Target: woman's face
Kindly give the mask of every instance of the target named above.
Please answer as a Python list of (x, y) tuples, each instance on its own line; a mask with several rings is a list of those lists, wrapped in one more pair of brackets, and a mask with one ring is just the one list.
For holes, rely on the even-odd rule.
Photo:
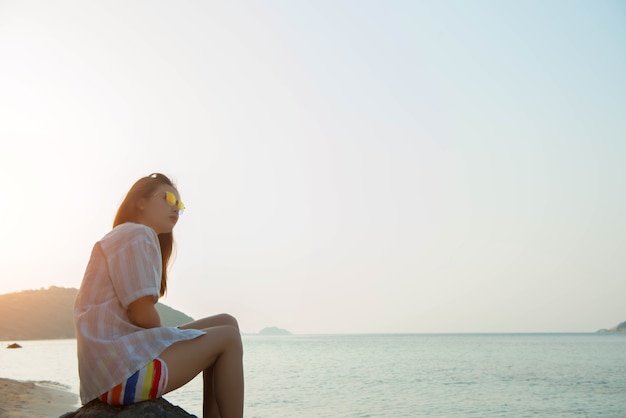
[[(180, 202), (180, 197), (177, 190), (173, 187), (168, 185), (159, 185), (155, 192), (148, 198), (141, 199), (138, 204), (139, 212), (139, 222), (153, 229), (158, 234), (171, 232), (178, 220), (179, 216), (179, 209), (176, 203)], [(166, 192), (170, 192), (175, 196), (176, 202), (172, 206), (166, 199)]]

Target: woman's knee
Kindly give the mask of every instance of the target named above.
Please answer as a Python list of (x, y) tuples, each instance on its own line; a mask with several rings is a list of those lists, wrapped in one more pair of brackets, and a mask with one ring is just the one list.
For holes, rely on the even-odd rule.
[(243, 345), (240, 332), (238, 327), (232, 326), (227, 326), (227, 334), (229, 349), (242, 355), (243, 353)]
[(204, 342), (202, 344), (211, 352), (213, 352), (217, 346), (220, 353), (228, 351), (242, 351), (242, 345), (241, 333), (237, 327), (225, 324), (219, 326), (202, 329), (206, 334), (198, 339)]
[(225, 313), (223, 313), (218, 315), (223, 325), (231, 326), (239, 330), (239, 327), (237, 319), (233, 316), (229, 314)]

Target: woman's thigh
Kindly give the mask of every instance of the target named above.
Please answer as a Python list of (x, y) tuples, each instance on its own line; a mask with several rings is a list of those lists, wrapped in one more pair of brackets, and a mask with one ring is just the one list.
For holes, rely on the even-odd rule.
[(236, 319), (232, 316), (228, 314), (220, 314), (204, 318), (182, 325), (178, 328), (185, 329), (195, 329), (204, 330), (213, 327), (226, 325), (234, 327), (238, 329), (238, 324)]
[(166, 363), (168, 370), (168, 382), (166, 388), (166, 393), (178, 388), (190, 381), (201, 372), (215, 363), (218, 357), (227, 350), (242, 350), (239, 330), (231, 326), (215, 326), (203, 330), (206, 334), (191, 340), (178, 342), (165, 349), (158, 357)]

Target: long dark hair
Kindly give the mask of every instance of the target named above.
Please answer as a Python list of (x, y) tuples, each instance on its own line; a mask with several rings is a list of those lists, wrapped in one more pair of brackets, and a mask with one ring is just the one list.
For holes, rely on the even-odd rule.
[[(113, 223), (113, 228), (127, 222), (137, 222), (139, 212), (138, 205), (139, 200), (143, 198), (148, 198), (153, 195), (158, 186), (163, 185), (167, 185), (175, 188), (174, 183), (165, 175), (158, 173), (154, 173), (140, 179), (131, 187), (118, 210)], [(162, 270), (160, 292), (160, 297), (166, 293), (167, 285), (167, 268), (174, 249), (174, 243), (173, 232), (158, 234), (162, 259)]]

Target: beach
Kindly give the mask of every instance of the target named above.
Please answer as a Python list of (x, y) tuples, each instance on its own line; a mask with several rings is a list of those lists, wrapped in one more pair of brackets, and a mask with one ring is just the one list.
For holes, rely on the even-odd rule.
[(59, 417), (65, 413), (76, 410), (76, 405), (78, 401), (78, 396), (66, 390), (44, 382), (20, 381), (4, 378), (0, 378), (0, 417), (7, 418)]

